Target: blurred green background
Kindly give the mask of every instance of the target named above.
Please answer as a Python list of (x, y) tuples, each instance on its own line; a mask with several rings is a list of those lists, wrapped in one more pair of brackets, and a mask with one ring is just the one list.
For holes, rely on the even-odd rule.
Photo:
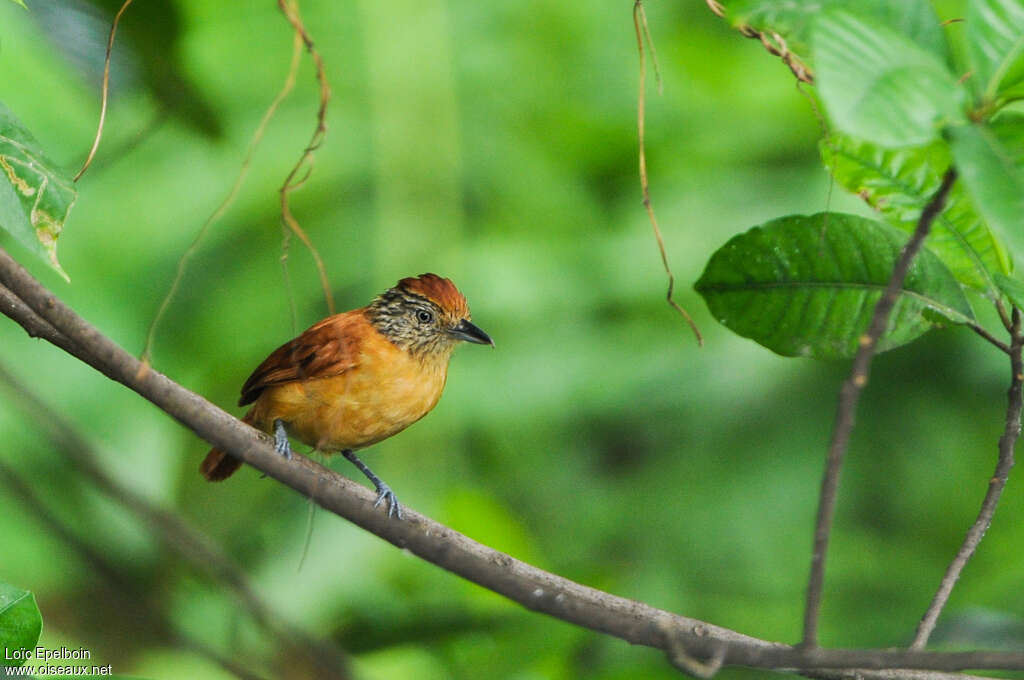
[[(702, 350), (664, 300), (666, 278), (640, 198), (636, 152), (637, 53), (629, 3), (363, 1), (303, 3), (302, 13), (324, 59), (332, 89), (327, 136), (308, 181), (292, 197), (292, 210), (323, 255), (340, 310), (360, 306), (402, 277), (432, 270), (455, 279), (498, 348), (463, 347), (454, 358), (444, 399), (428, 418), (363, 457), (406, 504), (490, 546), (582, 583), (771, 640), (798, 641), (818, 487), (837, 391), (847, 366), (781, 358), (719, 327), (690, 288), (710, 254), (735, 233), (783, 214), (867, 210), (830, 183), (815, 152), (821, 125), (785, 67), (696, 2), (651, 2), (647, 7), (665, 90), (648, 96), (647, 141), (652, 196), (678, 283), (677, 295), (707, 336)], [(223, 485), (209, 485), (196, 470), (208, 446), (136, 395), (6, 321), (0, 323), (0, 363), (82, 431), (114, 477), (209, 535), (239, 562), (276, 615), (345, 650), (355, 678), (678, 678), (660, 654), (532, 613), (410, 556), (333, 516), (318, 511), (304, 564), (309, 502), (247, 468)], [(252, 132), (286, 76), (293, 34), (273, 3), (178, 0), (130, 7), (113, 67), (114, 93), (98, 158), (79, 184), (80, 195), (58, 248), (70, 285), (5, 237), (0, 242), (93, 324), (136, 354), (180, 257), (232, 184)], [(1009, 362), (965, 330), (951, 329), (877, 358), (842, 480), (820, 635), (827, 646), (905, 645), (983, 497), (1002, 427)], [(45, 619), (42, 645), (86, 648), (117, 672), (155, 678), (233, 677), (178, 637), (196, 640), (271, 677), (306, 677), (222, 586), (184, 563), (74, 469), (23, 408), (25, 398), (0, 383), (0, 455), (66, 529), (116, 569), (107, 575), (5, 485), (0, 487), (0, 580), (34, 591)], [(326, 314), (312, 259), (294, 239), (289, 253), (291, 292), (282, 275), (278, 188), (312, 133), (317, 100), (313, 69), (305, 58), (295, 88), (271, 124), (236, 204), (201, 243), (155, 341), (154, 367), (233, 412), (240, 384), (269, 351)], [(103, 45), (115, 2), (28, 0), (29, 11), (0, 1), (0, 97), (58, 163), (75, 171), (90, 146), (98, 114)], [(936, 644), (1021, 645), (1023, 498), (1013, 478), (992, 528), (952, 597)], [(147, 596), (130, 609), (110, 597), (126, 583)], [(332, 467), (362, 481), (347, 461)], [(756, 677), (734, 668), (720, 677)]]

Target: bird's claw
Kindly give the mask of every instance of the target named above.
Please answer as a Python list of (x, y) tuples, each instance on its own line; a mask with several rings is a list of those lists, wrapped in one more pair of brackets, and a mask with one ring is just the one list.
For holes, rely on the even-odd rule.
[(278, 419), (275, 423), (274, 441), (276, 451), (285, 458), (289, 460), (293, 457), (287, 433), (282, 422)]
[(373, 507), (375, 508), (387, 502), (387, 514), (388, 518), (395, 517), (399, 520), (403, 520), (403, 515), (401, 506), (398, 502), (396, 497), (392, 490), (386, 484), (382, 483), (377, 487), (378, 495)]

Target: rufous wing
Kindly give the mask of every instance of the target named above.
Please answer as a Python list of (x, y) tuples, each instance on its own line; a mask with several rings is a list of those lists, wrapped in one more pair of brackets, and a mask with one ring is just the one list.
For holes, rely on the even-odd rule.
[(372, 330), (363, 308), (326, 318), (308, 329), (299, 336), (275, 350), (254, 371), (243, 385), (239, 405), (243, 406), (254, 402), (268, 386), (282, 383), (335, 376), (353, 368), (357, 365), (359, 339)]

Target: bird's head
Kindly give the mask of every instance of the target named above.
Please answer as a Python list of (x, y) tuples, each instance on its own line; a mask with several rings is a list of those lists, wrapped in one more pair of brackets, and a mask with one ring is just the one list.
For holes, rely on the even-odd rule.
[(417, 356), (448, 356), (458, 342), (463, 341), (494, 346), (493, 340), (486, 333), (471, 322), (469, 309), (465, 298), (450, 280), (427, 272), (417, 277), (405, 278), (373, 300), (368, 309), (370, 321), (386, 338), (399, 347)]

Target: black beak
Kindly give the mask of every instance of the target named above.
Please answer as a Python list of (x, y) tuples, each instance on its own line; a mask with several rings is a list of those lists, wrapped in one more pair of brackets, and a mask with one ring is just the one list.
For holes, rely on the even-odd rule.
[(466, 319), (463, 319), (455, 326), (449, 330), (450, 334), (458, 339), (477, 344), (488, 344), (494, 347), (494, 342), (487, 333)]

